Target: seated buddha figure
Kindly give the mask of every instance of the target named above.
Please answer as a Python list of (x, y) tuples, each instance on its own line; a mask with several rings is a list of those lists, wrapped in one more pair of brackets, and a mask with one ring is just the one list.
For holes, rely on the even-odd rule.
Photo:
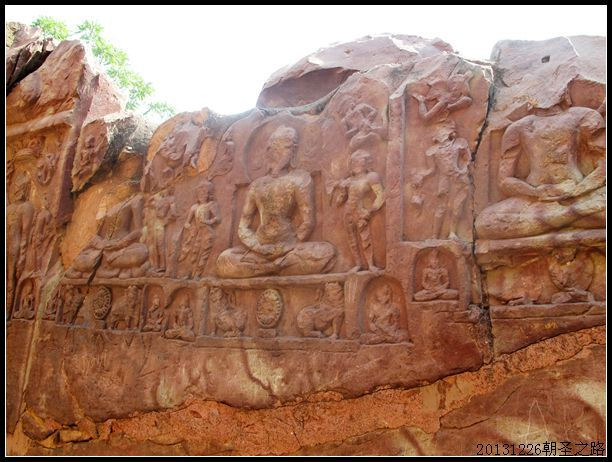
[[(504, 133), (502, 140), (502, 150), (499, 168), (499, 187), (507, 198), (484, 209), (476, 219), (475, 224), (478, 237), (488, 239), (502, 239), (534, 236), (568, 227), (588, 229), (605, 227), (606, 188), (605, 169), (605, 122), (600, 113), (592, 109), (581, 107), (573, 107), (566, 111), (549, 116), (529, 115), (511, 124)], [(523, 155), (529, 164), (529, 173), (524, 177), (518, 174), (519, 161)], [(581, 170), (580, 166), (585, 164), (585, 159), (591, 162), (590, 172)]]
[[(328, 242), (306, 242), (315, 225), (314, 184), (311, 175), (304, 170), (293, 168), (298, 139), (296, 130), (287, 126), (281, 126), (273, 132), (268, 141), (266, 153), (267, 174), (253, 181), (249, 187), (238, 226), (238, 235), (241, 242), (239, 246), (225, 250), (219, 256), (216, 263), (218, 276), (228, 278), (244, 278), (274, 274), (289, 275), (298, 275), (328, 272), (335, 262), (336, 248)], [(294, 227), (293, 220), (298, 214), (300, 219), (300, 226)], [(252, 229), (256, 215), (260, 219), (256, 229)]]

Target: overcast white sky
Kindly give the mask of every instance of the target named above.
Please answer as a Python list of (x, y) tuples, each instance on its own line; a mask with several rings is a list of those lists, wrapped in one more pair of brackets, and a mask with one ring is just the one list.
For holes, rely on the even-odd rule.
[(384, 33), (418, 35), (429, 38), (438, 37), (448, 42), (466, 58), (487, 60), (494, 43), (504, 39), (538, 40), (567, 35), (607, 35), (606, 6), (263, 6), (84, 6), (70, 5), (14, 6), (6, 5), (6, 21), (30, 23), (39, 16), (51, 16), (64, 21), (72, 28), (85, 19), (95, 20), (104, 26), (104, 37), (128, 53), (132, 68), (153, 84), (156, 91), (155, 99), (170, 102), (179, 112), (198, 110), (206, 106), (219, 113), (228, 114), (242, 112), (253, 107), (263, 84), (274, 71), (332, 43), (354, 40), (363, 36)]

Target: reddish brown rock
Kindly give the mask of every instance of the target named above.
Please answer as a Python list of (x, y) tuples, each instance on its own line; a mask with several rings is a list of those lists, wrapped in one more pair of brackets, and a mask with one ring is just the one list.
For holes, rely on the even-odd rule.
[[(605, 230), (601, 220), (605, 207), (605, 126), (599, 39), (582, 37), (541, 42), (501, 42), (491, 63), (465, 61), (443, 42), (407, 36), (379, 36), (326, 48), (275, 74), (264, 86), (257, 109), (224, 117), (206, 109), (172, 117), (152, 132), (133, 115), (120, 112), (120, 102), (103, 76), (92, 76), (78, 43), (62, 42), (39, 70), (22, 80), (10, 94), (9, 181), (8, 361), (7, 404), (11, 452), (23, 454), (248, 455), (313, 454), (477, 454), (477, 442), (536, 443), (545, 438), (600, 439), (604, 375), (589, 366), (603, 357), (605, 312)], [(567, 413), (585, 409), (585, 419), (562, 435), (569, 417), (551, 405), (551, 398), (568, 400)], [(46, 144), (52, 135), (66, 143), (57, 168), (52, 168)], [(63, 76), (65, 84), (53, 85), (52, 74)], [(56, 194), (41, 208), (43, 193)], [(65, 132), (53, 127), (56, 119), (63, 121)], [(44, 106), (54, 115), (41, 119)]]
[(5, 75), (6, 93), (8, 94), (15, 85), (29, 74), (37, 70), (42, 64), (55, 47), (52, 38), (42, 38), (42, 31), (36, 27), (31, 27), (18, 23), (10, 22), (5, 25), (6, 38)]

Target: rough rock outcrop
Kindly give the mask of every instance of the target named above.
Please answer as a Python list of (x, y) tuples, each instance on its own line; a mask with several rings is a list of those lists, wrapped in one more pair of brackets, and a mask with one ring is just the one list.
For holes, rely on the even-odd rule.
[[(125, 112), (105, 77), (91, 74), (78, 43), (63, 41), (38, 70), (22, 80), (9, 94), (8, 161), (11, 166), (9, 281), (13, 289), (7, 302), (7, 384), (8, 446), (11, 453), (35, 455), (118, 454), (162, 455), (313, 454), (509, 454), (560, 441), (604, 443), (604, 372), (594, 367), (605, 355), (605, 93), (603, 40), (596, 37), (573, 37), (537, 42), (499, 42), (489, 63), (465, 60), (444, 42), (409, 36), (375, 36), (329, 47), (275, 73), (266, 83), (254, 110), (226, 117), (207, 109), (175, 116), (154, 130)], [(64, 148), (47, 183), (35, 182), (53, 140)], [(46, 223), (54, 223), (51, 243), (37, 236)], [(52, 197), (45, 213), (39, 202), (44, 193)]]

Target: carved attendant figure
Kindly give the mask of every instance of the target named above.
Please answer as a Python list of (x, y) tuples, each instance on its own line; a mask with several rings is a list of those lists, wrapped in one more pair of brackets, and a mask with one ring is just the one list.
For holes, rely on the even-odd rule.
[[(447, 119), (450, 113), (467, 107), (472, 104), (468, 82), (472, 75), (471, 71), (464, 74), (454, 74), (447, 80), (436, 80), (430, 87), (425, 96), (416, 93), (411, 95), (419, 102), (419, 114), (421, 118), (427, 122), (439, 122)], [(433, 103), (432, 107), (428, 109), (428, 103)]]
[(176, 219), (177, 214), (174, 197), (172, 188), (168, 193), (160, 196), (153, 196), (149, 202), (153, 208), (154, 217), (151, 224), (151, 228), (148, 232), (149, 247), (152, 266), (151, 271), (156, 274), (168, 274), (169, 269), (168, 260), (169, 246), (167, 240), (166, 229), (169, 224)]
[(414, 295), (415, 301), (427, 301), (439, 299), (444, 300), (455, 300), (458, 296), (458, 291), (454, 289), (449, 288), (450, 282), (448, 270), (441, 265), (439, 258), (438, 251), (434, 249), (429, 255), (427, 267), (423, 270), (422, 279), (422, 289)]
[(189, 265), (189, 277), (195, 276), (200, 278), (203, 274), (215, 239), (215, 232), (213, 226), (220, 222), (220, 213), (218, 205), (213, 196), (213, 185), (211, 182), (204, 180), (196, 188), (196, 195), (198, 202), (191, 207), (183, 229), (182, 247), (179, 257), (179, 262), (187, 262)]
[(53, 231), (52, 215), (47, 208), (47, 197), (43, 193), (42, 200), (42, 206), (37, 212), (35, 218), (31, 236), (31, 245), (29, 250), (28, 259), (26, 263), (26, 271), (31, 272), (44, 271), (42, 259), (48, 252), (54, 236)]
[(450, 212), (449, 234), (448, 239), (459, 239), (456, 233), (459, 221), (462, 217), (464, 205), (468, 195), (469, 182), (468, 167), (470, 153), (467, 141), (462, 138), (458, 138), (453, 121), (440, 125), (433, 139), (434, 145), (426, 151), (427, 170), (415, 174), (415, 186), (420, 189), (425, 178), (437, 172), (439, 176), (437, 194), (440, 201), (434, 215), (434, 237), (443, 239), (442, 227), (446, 213)]
[(15, 292), (16, 285), (25, 267), (27, 250), (30, 239), (30, 234), (35, 212), (33, 204), (27, 200), (30, 184), (27, 174), (23, 173), (17, 177), (15, 181), (13, 202), (8, 205), (6, 211), (6, 227), (7, 243), (6, 241), (7, 254), (6, 258), (7, 270), (6, 274), (7, 280), (7, 312), (12, 305)]
[[(533, 236), (570, 226), (578, 228), (605, 228), (606, 193), (605, 189), (605, 121), (597, 111), (581, 107), (574, 107), (564, 112), (549, 116), (529, 115), (510, 125), (502, 137), (502, 151), (499, 169), (499, 184), (501, 191), (510, 197), (484, 209), (474, 223), (479, 238), (500, 239)], [(520, 177), (517, 166), (522, 155), (526, 156), (529, 164), (529, 174), (524, 178)], [(596, 159), (594, 169), (585, 175), (580, 169), (581, 159)]]
[[(352, 271), (364, 269), (376, 270), (373, 259), (373, 251), (371, 239), (369, 222), (372, 215), (381, 208), (384, 202), (384, 191), (380, 177), (377, 173), (370, 170), (371, 156), (367, 151), (359, 150), (352, 154), (350, 160), (351, 176), (334, 185), (332, 189), (332, 196), (336, 186), (341, 190), (336, 197), (336, 206), (346, 202), (345, 208), (344, 219), (351, 251), (356, 264)], [(376, 196), (370, 208), (365, 205), (365, 200), (372, 193)]]
[[(225, 250), (217, 259), (217, 270), (220, 277), (243, 278), (276, 273), (288, 274), (309, 274), (329, 271), (333, 265), (335, 256), (335, 247), (327, 242), (304, 242), (312, 232), (315, 223), (314, 190), (312, 178), (307, 171), (292, 168), (298, 140), (297, 133), (292, 127), (281, 126), (270, 136), (267, 151), (268, 172), (266, 176), (256, 179), (248, 189), (237, 233), (243, 245)], [(296, 230), (291, 222), (297, 210), (302, 222)], [(250, 229), (257, 214), (259, 217), (259, 224), (256, 230)]]

